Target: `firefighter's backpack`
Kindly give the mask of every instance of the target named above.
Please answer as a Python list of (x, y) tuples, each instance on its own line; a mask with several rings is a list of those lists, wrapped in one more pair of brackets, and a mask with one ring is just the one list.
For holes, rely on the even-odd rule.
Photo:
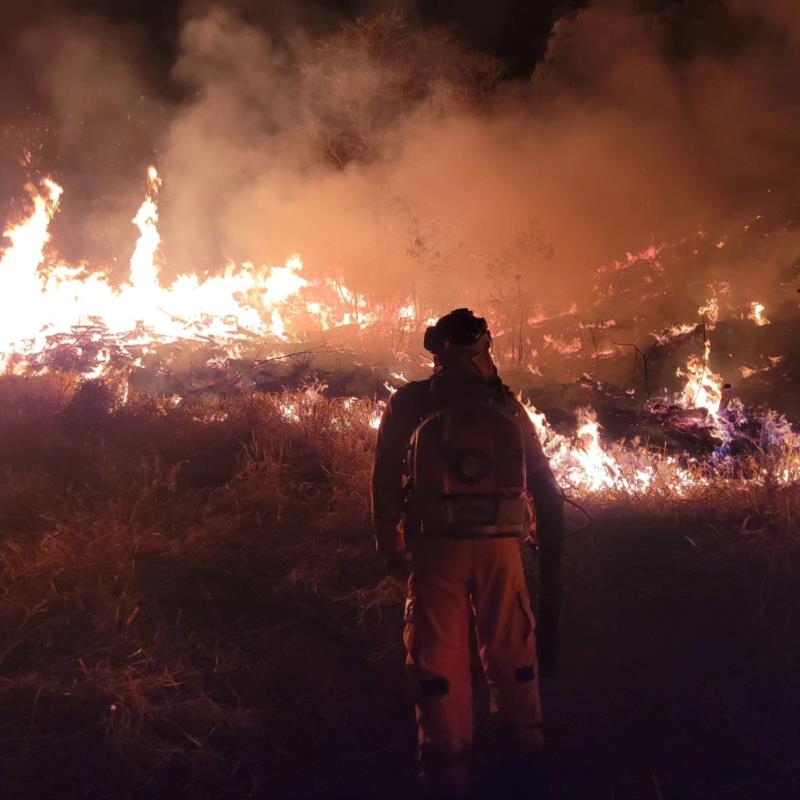
[(523, 436), (517, 421), (487, 392), (478, 396), (460, 397), (424, 418), (414, 432), (409, 446), (407, 467), (410, 484), (409, 510), (421, 533), (469, 538), (482, 537), (516, 537), (526, 531), (531, 520), (526, 491), (526, 472)]

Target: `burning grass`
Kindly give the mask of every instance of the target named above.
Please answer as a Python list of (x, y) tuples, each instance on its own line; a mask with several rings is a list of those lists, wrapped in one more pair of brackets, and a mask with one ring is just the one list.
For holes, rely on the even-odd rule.
[[(328, 399), (319, 387), (273, 395), (236, 395), (193, 403), (133, 394), (123, 401), (113, 386), (50, 376), (36, 379), (9, 377), (0, 380), (0, 703), (0, 797), (144, 795), (289, 796), (300, 775), (311, 786), (307, 763), (326, 764), (350, 749), (359, 768), (387, 755), (362, 750), (379, 727), (381, 745), (404, 757), (412, 753), (406, 707), (385, 686), (401, 686), (398, 629), (402, 588), (383, 577), (371, 547), (368, 519), (368, 489), (377, 405), (372, 399)], [(709, 526), (732, 541), (753, 540), (772, 549), (794, 543), (800, 524), (800, 491), (783, 479), (777, 455), (754, 466), (745, 482), (695, 466), (686, 473), (697, 478), (684, 493), (671, 493), (663, 455), (642, 448), (637, 458), (662, 471), (646, 490), (626, 493), (618, 482), (577, 499), (597, 518), (608, 508), (635, 500), (640, 512), (672, 518), (688, 532)], [(626, 471), (621, 454), (607, 447), (607, 457)], [(370, 720), (349, 713), (366, 702)]]

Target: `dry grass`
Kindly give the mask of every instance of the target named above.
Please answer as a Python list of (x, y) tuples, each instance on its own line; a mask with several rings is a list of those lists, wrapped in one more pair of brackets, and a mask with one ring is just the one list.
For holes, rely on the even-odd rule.
[[(207, 399), (192, 405), (134, 395), (123, 405), (113, 387), (83, 386), (64, 378), (6, 378), (0, 385), (0, 797), (169, 796), (292, 796), (281, 792), (306, 765), (304, 751), (326, 735), (365, 737), (363, 723), (341, 730), (339, 711), (382, 675), (361, 676), (359, 665), (371, 660), (384, 671), (399, 671), (398, 613), (402, 588), (382, 577), (368, 532), (368, 482), (374, 436), (372, 400), (329, 400), (317, 391)], [(670, 514), (690, 526), (698, 520), (738, 539), (781, 542), (796, 538), (800, 516), (800, 492), (768, 479), (735, 486), (716, 479), (689, 500), (666, 502), (662, 495), (653, 513)], [(594, 514), (617, 497), (591, 501)], [(375, 707), (376, 721), (396, 712)]]
[(256, 677), (269, 672), (269, 656), (288, 620), (333, 594), (345, 605), (359, 599), (346, 590), (371, 580), (366, 496), (372, 444), (370, 401), (355, 402), (349, 409), (312, 391), (295, 395), (235, 397), (190, 407), (138, 396), (116, 409), (114, 393), (79, 391), (63, 381), (6, 379), (0, 385), (0, 452), (4, 468), (0, 482), (0, 689), (4, 709), (17, 708), (0, 722), (1, 787), (16, 797), (23, 788), (36, 797), (36, 780), (49, 781), (53, 776), (29, 774), (18, 757), (46, 735), (43, 717), (89, 713), (88, 727), (121, 761), (132, 780), (180, 761), (181, 781), (227, 779), (232, 765), (248, 761), (247, 752), (237, 752), (244, 731), (253, 731), (255, 700), (241, 696)]

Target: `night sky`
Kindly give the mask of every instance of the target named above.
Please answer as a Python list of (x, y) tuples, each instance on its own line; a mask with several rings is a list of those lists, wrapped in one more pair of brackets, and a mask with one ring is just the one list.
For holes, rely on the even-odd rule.
[[(431, 0), (392, 3), (388, 0), (323, 0), (312, 2), (282, 4), (269, 0), (237, 0), (245, 16), (257, 22), (275, 14), (275, 8), (291, 7), (293, 16), (314, 20), (323, 27), (335, 26), (338, 20), (393, 7), (406, 8), (411, 16), (425, 23), (454, 24), (472, 45), (502, 58), (508, 76), (519, 77), (530, 72), (542, 55), (553, 21), (563, 14), (586, 5), (586, 0)], [(95, 14), (116, 22), (131, 23), (144, 27), (158, 57), (167, 65), (174, 54), (180, 18), (187, 8), (204, 4), (205, 0), (92, 0), (51, 0), (37, 5), (35, 10), (11, 0), (2, 0), (3, 16), (7, 22), (0, 36), (12, 37), (19, 26), (59, 10)]]

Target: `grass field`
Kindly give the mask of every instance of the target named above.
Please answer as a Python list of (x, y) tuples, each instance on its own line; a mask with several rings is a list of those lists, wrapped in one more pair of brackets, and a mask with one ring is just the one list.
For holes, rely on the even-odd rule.
[[(328, 399), (317, 392), (238, 396), (180, 404), (134, 395), (124, 405), (113, 388), (55, 377), (2, 378), (0, 386), (0, 798), (410, 798), (415, 758), (413, 715), (404, 687), (400, 636), (403, 588), (382, 575), (368, 525), (368, 483), (374, 437), (371, 400)], [(787, 798), (800, 796), (800, 644), (800, 562), (797, 488), (755, 484), (743, 492), (721, 482), (689, 501), (584, 501), (593, 523), (566, 540), (563, 642), (559, 673), (543, 686), (557, 796), (569, 798)], [(481, 717), (479, 744), (489, 735)]]

